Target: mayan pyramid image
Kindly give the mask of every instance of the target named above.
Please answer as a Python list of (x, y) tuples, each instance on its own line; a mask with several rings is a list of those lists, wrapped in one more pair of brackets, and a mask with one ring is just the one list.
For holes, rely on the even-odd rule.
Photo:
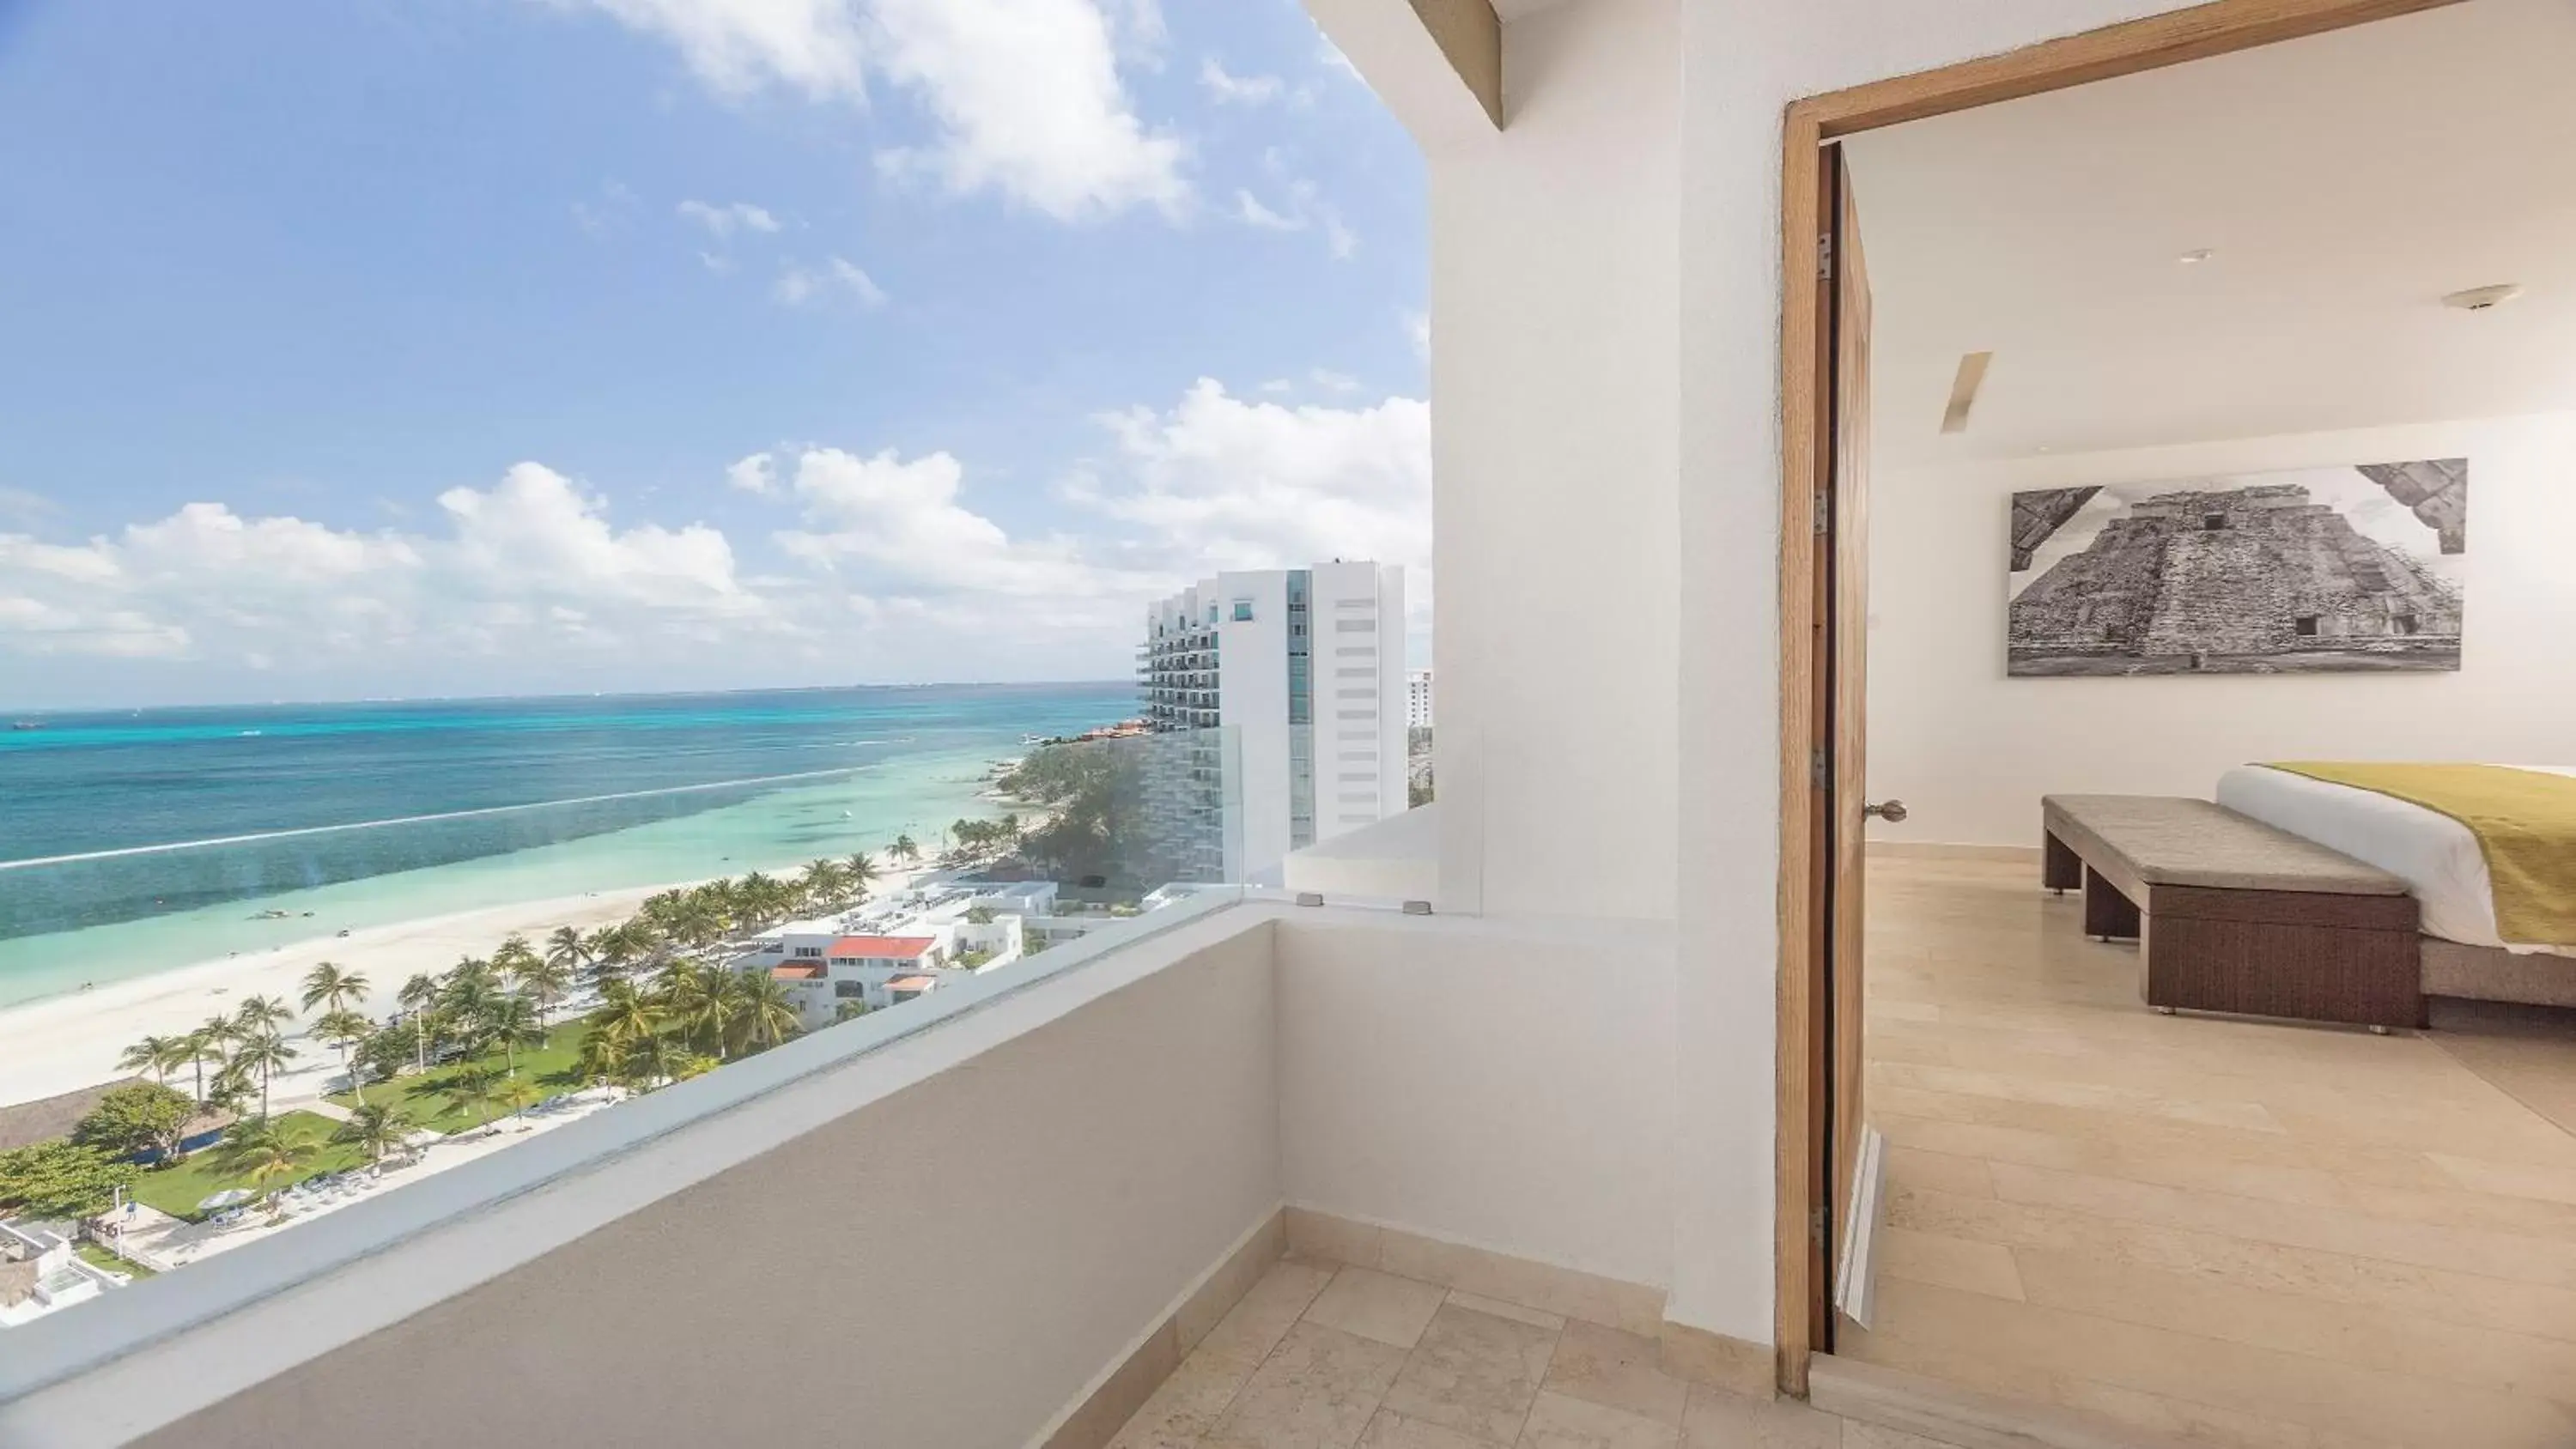
[[(2345, 514), (2297, 484), (2259, 484), (2224, 489), (2124, 490), (2128, 503), (2082, 550), (2064, 554), (2013, 598), (2009, 607), (2009, 667), (2012, 675), (2295, 672), (2338, 670), (2457, 670), (2464, 612), (2458, 586), (2431, 567), (2432, 555), (2465, 552), (2466, 461), (2440, 460), (2365, 466), (2355, 470), (2423, 524), (2423, 557), (2364, 535)], [(2012, 561), (2017, 577), (2033, 566), (2039, 549), (2102, 490), (2077, 487), (2016, 494), (2012, 522)]]

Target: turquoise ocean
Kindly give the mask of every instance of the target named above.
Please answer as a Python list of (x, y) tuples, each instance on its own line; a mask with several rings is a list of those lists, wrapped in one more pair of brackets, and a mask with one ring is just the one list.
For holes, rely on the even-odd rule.
[(977, 798), (993, 762), (1026, 752), (1025, 739), (1079, 732), (1132, 714), (1131, 684), (863, 688), (706, 694), (168, 709), (18, 716), (0, 730), (0, 1006), (353, 930), (486, 907), (794, 866), (882, 846), (900, 832), (933, 848), (949, 821), (990, 812)]

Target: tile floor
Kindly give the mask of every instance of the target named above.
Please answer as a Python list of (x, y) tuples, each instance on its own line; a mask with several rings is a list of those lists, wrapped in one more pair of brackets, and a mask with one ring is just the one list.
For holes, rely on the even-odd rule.
[[(2137, 1001), (2136, 947), (2084, 940), (2077, 901), (2037, 890), (2035, 866), (1872, 857), (1869, 878), (1866, 1114), (1888, 1137), (1890, 1191), (1873, 1330), (1846, 1333), (1845, 1354), (1999, 1393), (2087, 1410), (2171, 1435), (2261, 1449), (2576, 1445), (2576, 1136), (2552, 1120), (2552, 1083), (2576, 1102), (2576, 1013), (2520, 1024), (2511, 1043), (2482, 1053), (2481, 1025), (2382, 1038), (2343, 1029), (2153, 1014)], [(2513, 1076), (2473, 1065), (2509, 1055)]]
[(1189, 1356), (1113, 1440), (1111, 1449), (1683, 1449), (1944, 1449), (1930, 1440), (1840, 1419), (1793, 1402), (1764, 1402), (1685, 1383), (1661, 1372), (1653, 1339), (1380, 1272), (1293, 1256), (1273, 1268)]

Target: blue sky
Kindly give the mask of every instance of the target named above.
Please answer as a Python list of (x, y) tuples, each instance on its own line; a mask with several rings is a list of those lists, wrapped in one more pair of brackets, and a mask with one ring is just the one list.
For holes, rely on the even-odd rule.
[(0, 1), (0, 656), (0, 702), (22, 706), (1120, 674), (1146, 601), (1200, 572), (1352, 555), (1428, 564), (1422, 165), (1410, 141), (1289, 0), (339, 0), (233, 6)]

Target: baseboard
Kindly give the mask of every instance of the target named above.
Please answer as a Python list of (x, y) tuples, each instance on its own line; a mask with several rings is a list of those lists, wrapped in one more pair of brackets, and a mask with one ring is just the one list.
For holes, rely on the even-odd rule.
[(1231, 1249), (1176, 1298), (1134, 1344), (1030, 1442), (1045, 1449), (1102, 1449), (1214, 1326), (1285, 1253), (1287, 1245), (1283, 1211), (1274, 1209), (1244, 1232)]
[(1817, 1409), (1968, 1449), (2204, 1449), (2200, 1446), (2054, 1405), (2039, 1405), (1956, 1386), (1940, 1380), (1828, 1354), (1816, 1354), (1810, 1362), (1810, 1405)]
[(1867, 842), (1866, 855), (1877, 858), (1970, 861), (2038, 865), (2042, 856), (2041, 847), (1985, 844), (1882, 840), (1874, 839)]
[(1657, 1341), (1662, 1369), (1672, 1376), (1738, 1394), (1768, 1398), (1776, 1391), (1776, 1353), (1772, 1346), (1729, 1337), (1665, 1318), (1665, 1290), (1295, 1205), (1285, 1211), (1288, 1247), (1299, 1255), (1408, 1277), (1547, 1314), (1613, 1326)]

